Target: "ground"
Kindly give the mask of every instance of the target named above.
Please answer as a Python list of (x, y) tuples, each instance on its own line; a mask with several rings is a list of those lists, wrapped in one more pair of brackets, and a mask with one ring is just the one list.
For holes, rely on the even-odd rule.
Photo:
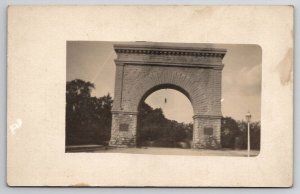
[[(202, 156), (231, 156), (246, 157), (247, 155), (247, 150), (234, 150), (228, 149), (214, 150), (192, 149), (170, 148), (149, 147), (135, 148), (114, 148), (102, 146), (92, 145), (88, 145), (90, 146), (78, 146), (68, 147), (66, 152), (83, 152), (104, 153), (120, 153), (139, 154), (143, 154), (164, 155), (181, 155)], [(250, 154), (253, 158), (259, 154), (259, 150), (251, 150)]]

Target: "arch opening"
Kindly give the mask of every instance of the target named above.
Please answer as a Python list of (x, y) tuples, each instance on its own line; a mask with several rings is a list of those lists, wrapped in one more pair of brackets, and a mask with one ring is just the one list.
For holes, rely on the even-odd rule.
[(136, 141), (137, 147), (157, 147), (180, 148), (191, 148), (193, 136), (193, 109), (190, 97), (186, 91), (179, 87), (171, 84), (162, 84), (164, 85), (159, 85), (152, 88), (145, 93), (141, 99), (138, 106)]
[(161, 85), (157, 85), (151, 88), (146, 92), (145, 93), (141, 98), (139, 101), (138, 105), (138, 109), (137, 112), (140, 109), (141, 103), (145, 101), (151, 94), (157, 91), (164, 89), (170, 89), (180, 92), (182, 94), (190, 101), (191, 105), (193, 105), (192, 99), (190, 94), (184, 89), (179, 86), (172, 84), (159, 84)]

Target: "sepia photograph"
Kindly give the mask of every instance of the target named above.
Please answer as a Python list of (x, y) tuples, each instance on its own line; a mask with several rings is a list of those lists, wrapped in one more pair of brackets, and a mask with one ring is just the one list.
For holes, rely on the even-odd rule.
[(293, 98), (294, 8), (290, 6), (239, 6), (159, 5), (31, 6), (8, 6), (7, 67), (7, 186), (117, 187), (293, 187), (293, 154), (294, 145), (293, 122)]
[(260, 45), (242, 44), (202, 44), (149, 42), (143, 41), (127, 42), (67, 41), (67, 53), (66, 114), (66, 152), (126, 153), (139, 154), (183, 155), (204, 156), (237, 156), (244, 157), (257, 156), (260, 150), (261, 132), (260, 116), (261, 102), (261, 67), (262, 51)]

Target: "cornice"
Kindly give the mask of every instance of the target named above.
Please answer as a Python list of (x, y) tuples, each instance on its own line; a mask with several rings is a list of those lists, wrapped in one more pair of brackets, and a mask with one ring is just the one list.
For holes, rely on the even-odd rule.
[(203, 51), (187, 51), (169, 50), (159, 50), (141, 49), (124, 49), (119, 48), (114, 50), (117, 52), (115, 53), (120, 54), (134, 54), (159, 55), (163, 55), (180, 56), (184, 56), (203, 57), (215, 57), (223, 59), (225, 55), (225, 53), (221, 52)]
[(157, 55), (161, 55), (182, 56), (203, 57), (214, 57), (223, 59), (227, 51), (226, 49), (214, 48), (209, 48), (187, 47), (170, 46), (148, 45), (135, 45), (129, 44), (131, 45), (121, 44), (115, 44), (114, 47), (116, 53), (119, 54), (126, 54)]
[(112, 114), (117, 114), (132, 115), (136, 115), (139, 113), (136, 111), (129, 111), (131, 112), (120, 110), (112, 110), (112, 112), (111, 110)]
[(194, 115), (193, 117), (194, 119), (199, 118), (205, 118), (214, 119), (218, 119), (222, 118), (222, 115)]

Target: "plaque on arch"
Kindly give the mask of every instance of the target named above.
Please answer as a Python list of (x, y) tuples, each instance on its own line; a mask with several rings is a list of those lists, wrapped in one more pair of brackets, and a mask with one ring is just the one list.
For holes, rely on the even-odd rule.
[(204, 135), (213, 135), (213, 128), (211, 127), (205, 127), (204, 130)]
[(129, 124), (123, 123), (119, 125), (119, 131), (127, 132), (129, 129)]

